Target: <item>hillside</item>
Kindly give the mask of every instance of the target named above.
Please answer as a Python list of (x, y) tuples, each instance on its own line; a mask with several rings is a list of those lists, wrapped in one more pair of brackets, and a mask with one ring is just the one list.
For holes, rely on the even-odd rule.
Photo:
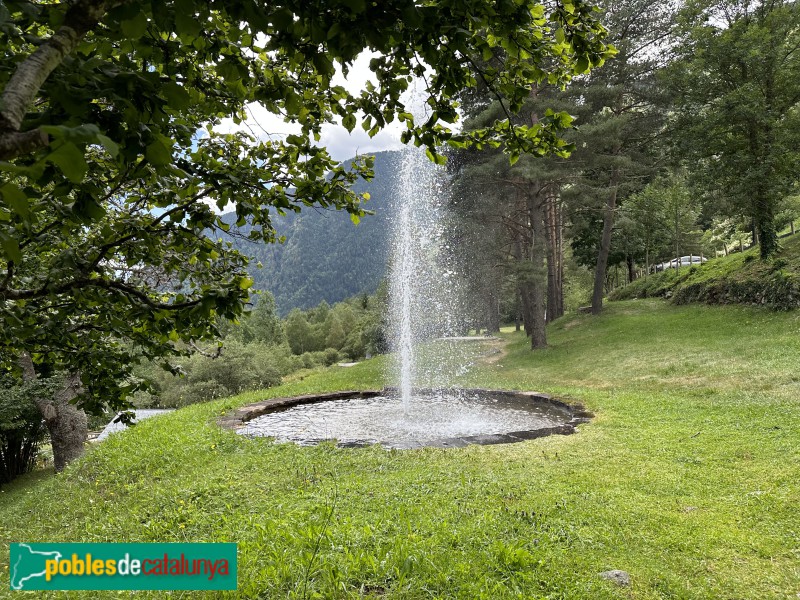
[[(375, 154), (375, 176), (372, 182), (359, 181), (353, 188), (358, 192), (371, 194), (366, 208), (376, 214), (364, 217), (358, 225), (354, 225), (348, 214), (339, 211), (306, 209), (299, 213), (275, 218), (277, 232), (287, 238), (284, 244), (267, 244), (251, 242), (237, 238), (230, 239), (236, 249), (252, 258), (250, 273), (255, 281), (255, 288), (273, 292), (280, 313), (285, 314), (293, 308), (309, 308), (324, 300), (333, 303), (363, 292), (373, 292), (385, 275), (388, 255), (391, 207), (397, 185), (396, 175), (400, 158), (400, 152), (383, 152)], [(226, 215), (228, 222), (235, 222), (235, 215)], [(262, 269), (257, 267), (257, 262), (262, 262)]]
[[(227, 541), (239, 543), (239, 590), (218, 597), (263, 599), (310, 598), (564, 598), (589, 600), (683, 598), (793, 598), (799, 592), (797, 506), (800, 496), (800, 403), (795, 365), (800, 361), (799, 315), (748, 307), (676, 306), (653, 300), (612, 303), (602, 316), (568, 315), (549, 326), (551, 349), (531, 354), (524, 333), (502, 333), (506, 351), (496, 360), (476, 363), (461, 383), (472, 386), (543, 391), (584, 403), (597, 416), (576, 433), (507, 445), (401, 451), (282, 445), (263, 438), (247, 439), (215, 426), (220, 413), (267, 397), (382, 386), (386, 356), (351, 367), (318, 370), (278, 388), (192, 406), (144, 422), (97, 445), (57, 478), (49, 468), (26, 476), (2, 490), (0, 532), (5, 540), (152, 542)], [(612, 568), (630, 573), (631, 587), (622, 590), (597, 575)], [(119, 592), (75, 592), (69, 598), (119, 598)], [(0, 564), (8, 565), (8, 544), (0, 545)], [(140, 598), (164, 598), (164, 591), (137, 593)], [(183, 592), (184, 598), (206, 598), (205, 592)]]
[(781, 250), (769, 261), (759, 261), (757, 246), (746, 251), (712, 259), (703, 265), (677, 269), (670, 269), (641, 278), (628, 285), (613, 291), (608, 298), (612, 300), (621, 300), (651, 297), (668, 297), (678, 304), (693, 302), (705, 302), (711, 304), (748, 304), (761, 305), (780, 310), (800, 308), (800, 235), (781, 239)]

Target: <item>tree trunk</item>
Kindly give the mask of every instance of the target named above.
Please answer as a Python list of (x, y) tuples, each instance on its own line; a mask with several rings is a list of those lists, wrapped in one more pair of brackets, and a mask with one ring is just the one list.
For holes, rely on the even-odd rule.
[(530, 283), (521, 279), (518, 283), (518, 288), (520, 295), (523, 320), (523, 324), (526, 336), (531, 337), (535, 328), (534, 324), (535, 320), (534, 299), (531, 289)]
[(773, 204), (766, 196), (761, 203), (761, 207), (756, 231), (758, 240), (761, 259), (766, 259), (773, 255), (778, 249), (778, 239), (775, 227)]
[(501, 318), (500, 311), (500, 307), (499, 288), (499, 283), (497, 288), (493, 291), (489, 291), (487, 307), (486, 324), (487, 333), (496, 333), (500, 331)]
[[(66, 378), (62, 387), (55, 392), (52, 399), (36, 398), (35, 402), (44, 420), (49, 432), (53, 454), (55, 472), (61, 472), (72, 461), (81, 456), (84, 450), (84, 444), (88, 438), (88, 420), (84, 411), (70, 402), (84, 392), (79, 374), (73, 373)], [(31, 380), (37, 377), (34, 365), (29, 355), (25, 354), (20, 360), (25, 380)]]
[(617, 193), (617, 184), (618, 174), (616, 168), (612, 176), (611, 186), (611, 190), (608, 196), (603, 219), (603, 229), (595, 272), (592, 301), (591, 314), (596, 315), (601, 314), (605, 282), (612, 237), (614, 216), (615, 216)]
[(680, 270), (681, 266), (680, 255), (680, 249), (679, 245), (680, 241), (679, 213), (679, 207), (676, 201), (675, 218), (675, 256), (678, 261), (676, 265), (676, 270)]
[(84, 450), (84, 445), (88, 437), (88, 421), (85, 412), (69, 402), (76, 398), (83, 390), (78, 374), (72, 374), (67, 379), (63, 388), (56, 392), (52, 401), (44, 403), (36, 402), (44, 416), (48, 413), (44, 412), (49, 409), (50, 418), (45, 417), (50, 436), (53, 451), (55, 472), (60, 472), (72, 461), (81, 456)]
[(544, 220), (545, 200), (541, 192), (542, 188), (534, 183), (525, 185), (525, 192), (518, 190), (516, 201), (517, 213), (522, 217), (509, 229), (513, 239), (512, 254), (516, 263), (516, 279), (525, 330), (531, 341), (531, 349), (545, 348), (547, 344), (545, 327), (546, 307), (547, 271), (545, 263), (547, 252), (547, 234)]
[(637, 272), (635, 262), (632, 256), (627, 256), (626, 261), (628, 269), (628, 283), (632, 283), (637, 277)]
[(551, 322), (564, 315), (563, 296), (563, 250), (561, 228), (560, 208), (557, 194), (551, 193), (547, 196), (545, 213), (546, 221), (547, 261), (547, 323)]
[(547, 347), (546, 330), (546, 291), (547, 271), (546, 264), (547, 248), (545, 218), (545, 207), (548, 200), (540, 194), (530, 194), (527, 199), (527, 205), (531, 229), (533, 234), (530, 249), (530, 256), (532, 281), (530, 286), (532, 318), (531, 341), (531, 349), (541, 349)]
[(525, 241), (521, 233), (517, 232), (514, 235), (514, 242), (512, 248), (512, 253), (516, 263), (516, 282), (519, 307), (518, 313), (521, 317), (524, 330), (527, 336), (531, 336), (532, 322), (531, 304), (526, 283), (526, 279), (522, 271), (523, 263), (525, 257), (524, 248)]

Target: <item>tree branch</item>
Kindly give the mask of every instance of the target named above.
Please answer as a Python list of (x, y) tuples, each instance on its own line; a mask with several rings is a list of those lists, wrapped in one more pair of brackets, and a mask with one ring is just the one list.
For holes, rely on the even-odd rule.
[(110, 7), (121, 3), (125, 0), (79, 0), (66, 11), (63, 24), (33, 52), (19, 64), (4, 89), (0, 101), (0, 159), (10, 159), (32, 151), (48, 143), (47, 135), (38, 130), (20, 132), (21, 125), (27, 112), (34, 102), (43, 84), (51, 74), (75, 48), (83, 37), (98, 24), (100, 19)]
[[(0, 134), (0, 160), (8, 160), (31, 152), (48, 144), (49, 140), (48, 135), (38, 129), (24, 132), (10, 131), (6, 133)], [(4, 124), (4, 115), (0, 112), (0, 124)]]

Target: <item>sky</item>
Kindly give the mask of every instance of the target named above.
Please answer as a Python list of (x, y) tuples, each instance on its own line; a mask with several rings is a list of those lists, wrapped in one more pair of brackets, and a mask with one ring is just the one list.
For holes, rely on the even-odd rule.
[[(351, 134), (340, 124), (326, 124), (322, 129), (320, 145), (325, 146), (335, 160), (343, 161), (357, 155), (401, 148), (400, 136), (403, 125), (395, 121), (371, 139), (358, 123)], [(299, 126), (284, 122), (282, 117), (272, 114), (259, 104), (249, 104), (248, 109), (249, 118), (238, 126), (230, 119), (226, 119), (214, 129), (221, 132), (246, 131), (261, 139), (276, 139), (299, 131)], [(333, 84), (341, 85), (355, 95), (359, 94), (368, 79), (377, 83), (368, 66), (373, 55), (365, 53), (358, 57), (350, 69), (346, 80), (339, 69), (334, 78)]]

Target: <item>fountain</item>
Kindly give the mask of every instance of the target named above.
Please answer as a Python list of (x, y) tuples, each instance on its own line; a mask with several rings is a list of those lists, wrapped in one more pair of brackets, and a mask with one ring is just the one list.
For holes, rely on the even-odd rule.
[[(412, 390), (419, 387), (423, 378), (439, 389), (447, 384), (448, 372), (464, 370), (457, 359), (453, 361), (452, 346), (444, 346), (437, 356), (425, 356), (426, 374), (416, 369), (421, 360), (415, 351), (423, 342), (448, 333), (451, 312), (457, 304), (458, 284), (453, 272), (446, 267), (445, 208), (442, 203), (442, 173), (418, 148), (411, 146), (404, 149), (393, 226), (389, 305), (391, 332), (390, 336), (394, 360), (394, 375), (406, 417), (411, 415)], [(447, 363), (448, 369), (440, 368)]]
[(457, 389), (456, 380), (476, 357), (475, 349), (455, 326), (460, 305), (458, 273), (453, 269), (447, 234), (447, 215), (442, 174), (417, 148), (406, 148), (395, 212), (390, 293), (390, 314), (394, 386), (382, 390), (334, 393), (268, 400), (248, 406), (222, 419), (219, 423), (244, 435), (271, 437), (277, 441), (312, 444), (335, 439), (340, 446), (355, 447), (378, 443), (387, 448), (408, 449), (426, 446), (445, 447), (516, 442), (552, 434), (568, 434), (591, 416), (579, 406), (570, 406), (541, 393)]

